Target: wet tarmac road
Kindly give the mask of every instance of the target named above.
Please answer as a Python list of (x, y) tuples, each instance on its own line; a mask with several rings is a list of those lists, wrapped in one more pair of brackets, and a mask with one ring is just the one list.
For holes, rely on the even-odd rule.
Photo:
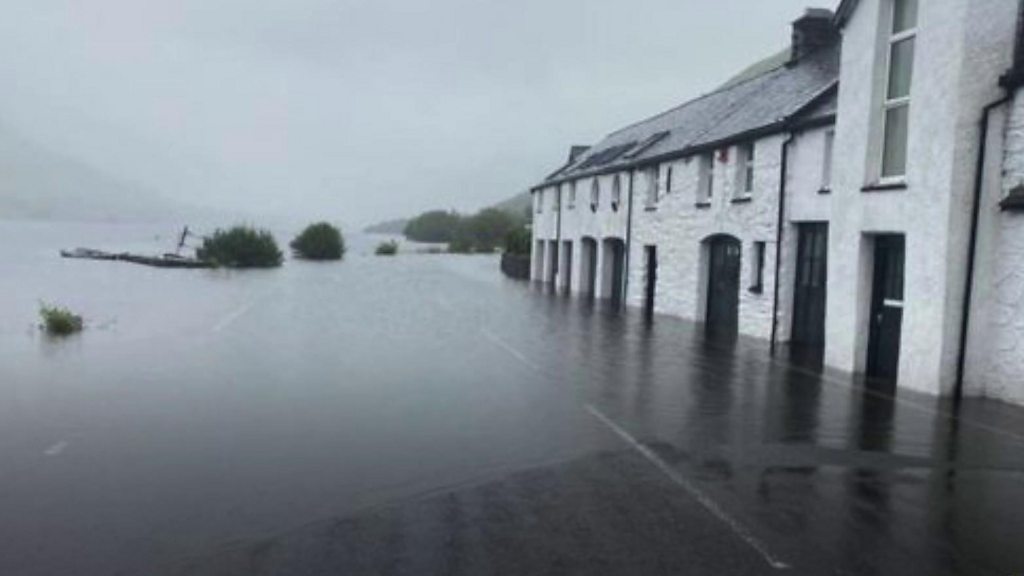
[[(969, 400), (954, 417), (946, 402), (902, 392), (895, 398), (836, 374), (820, 374), (770, 359), (757, 341), (727, 346), (704, 341), (698, 328), (677, 320), (616, 314), (501, 279), (492, 258), (408, 257), (384, 260), (354, 256), (340, 266), (324, 267), (295, 263), (273, 273), (226, 277), (204, 272), (168, 275), (128, 268), (74, 270), (86, 293), (77, 303), (97, 324), (79, 339), (57, 344), (39, 338), (21, 324), (0, 334), (0, 551), (0, 575), (102, 574), (238, 575), (347, 574), (659, 574), (1014, 575), (1024, 571), (1024, 411), (995, 403)], [(170, 283), (156, 313), (144, 289), (155, 282)]]

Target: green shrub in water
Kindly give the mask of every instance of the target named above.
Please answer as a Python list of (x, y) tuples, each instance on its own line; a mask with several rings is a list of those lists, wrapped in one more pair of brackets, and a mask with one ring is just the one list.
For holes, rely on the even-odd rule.
[(82, 331), (84, 327), (84, 322), (81, 316), (75, 314), (66, 308), (54, 306), (50, 306), (43, 304), (40, 308), (40, 315), (42, 319), (42, 328), (47, 334), (55, 336), (67, 336)]
[(281, 266), (283, 256), (272, 234), (268, 231), (245, 226), (236, 226), (228, 230), (217, 230), (211, 237), (204, 239), (203, 245), (197, 252), (198, 258), (216, 265), (233, 268), (269, 268)]
[(289, 244), (297, 256), (304, 259), (320, 261), (337, 260), (342, 258), (346, 249), (344, 239), (339, 229), (326, 222), (321, 222), (310, 225)]
[(385, 256), (392, 256), (398, 254), (399, 246), (397, 242), (392, 240), (380, 243), (377, 247), (375, 251), (376, 255)]

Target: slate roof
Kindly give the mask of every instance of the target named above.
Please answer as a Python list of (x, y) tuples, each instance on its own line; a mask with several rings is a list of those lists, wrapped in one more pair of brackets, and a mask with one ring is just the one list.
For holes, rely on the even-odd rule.
[(574, 162), (559, 169), (537, 186), (648, 164), (668, 158), (692, 155), (740, 140), (782, 130), (787, 120), (810, 105), (816, 103), (837, 85), (839, 68), (839, 48), (837, 44), (807, 55), (798, 61), (778, 66), (746, 80), (726, 85), (711, 93), (654, 116), (611, 133)]

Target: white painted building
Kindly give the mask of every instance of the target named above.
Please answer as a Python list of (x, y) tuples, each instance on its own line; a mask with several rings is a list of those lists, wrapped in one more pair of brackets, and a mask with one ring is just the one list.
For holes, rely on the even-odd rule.
[(567, 164), (535, 187), (534, 279), (574, 293), (606, 298), (707, 324), (710, 333), (741, 334), (818, 352), (828, 366), (928, 393), (986, 395), (1024, 404), (1024, 180), (1024, 97), (1016, 94), (1023, 77), (1017, 27), (1022, 3), (1017, 0), (844, 0), (836, 13), (812, 9), (794, 23), (793, 46), (785, 57), (763, 62), (717, 91), (617, 131), (589, 149), (575, 147)]

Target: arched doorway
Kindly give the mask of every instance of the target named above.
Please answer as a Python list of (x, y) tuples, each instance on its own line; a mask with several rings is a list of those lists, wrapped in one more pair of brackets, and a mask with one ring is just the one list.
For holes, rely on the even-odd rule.
[(594, 297), (596, 293), (597, 268), (598, 248), (596, 240), (588, 237), (583, 237), (580, 242), (580, 277), (579, 288), (582, 295), (589, 297)]
[(740, 276), (741, 264), (741, 242), (734, 237), (726, 235), (715, 235), (705, 241), (708, 252), (708, 276), (706, 314), (706, 331), (709, 335), (717, 337), (734, 337), (738, 332)]
[(624, 300), (625, 254), (625, 242), (618, 238), (605, 238), (603, 242), (603, 262), (602, 295), (610, 300), (613, 306), (621, 305)]

